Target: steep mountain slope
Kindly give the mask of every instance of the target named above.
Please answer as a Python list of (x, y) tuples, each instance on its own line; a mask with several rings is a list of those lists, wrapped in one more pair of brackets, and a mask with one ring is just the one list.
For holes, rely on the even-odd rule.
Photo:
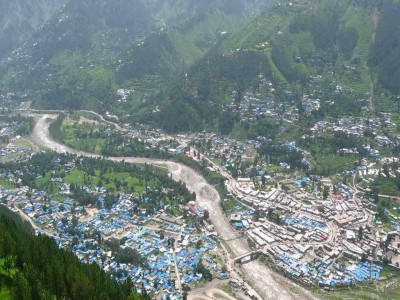
[(249, 91), (261, 93), (261, 97), (267, 97), (259, 89), (259, 75), (271, 81), (276, 90), (274, 101), (288, 101), (302, 110), (302, 99), (312, 96), (320, 101), (321, 107), (317, 117), (354, 115), (370, 111), (392, 111), (396, 108), (394, 98), (390, 93), (398, 94), (398, 80), (400, 71), (397, 39), (400, 35), (396, 20), (400, 17), (400, 4), (387, 0), (380, 2), (365, 0), (354, 1), (346, 0), (333, 1), (323, 0), (282, 2), (257, 18), (242, 29), (223, 40), (220, 46), (188, 70), (167, 93), (160, 96), (155, 102), (162, 108), (157, 116), (159, 125), (170, 131), (211, 129), (228, 132), (233, 127), (235, 119), (231, 116), (228, 124), (224, 121), (230, 114), (228, 107), (234, 100), (239, 104), (245, 92)]
[(132, 282), (128, 281), (119, 284), (103, 271), (96, 264), (83, 264), (70, 251), (60, 250), (52, 238), (44, 235), (34, 236), (29, 223), (24, 224), (19, 215), (12, 212), (3, 206), (0, 206), (0, 227), (1, 231), (0, 240), (0, 299), (115, 299), (138, 300), (147, 300), (151, 297), (140, 295), (134, 290)]
[(398, 22), (400, 15), (400, 2), (394, 3), (390, 1), (383, 1), (380, 11), (376, 35), (373, 46), (371, 50), (370, 63), (375, 72), (375, 76), (379, 83), (395, 95), (400, 95), (400, 87), (399, 83), (400, 73), (400, 23)]
[[(197, 60), (213, 46), (223, 30), (234, 30), (241, 22), (239, 18), (256, 12), (256, 8), (264, 6), (266, 2), (260, 3), (256, 0), (213, 1), (133, 0), (104, 1), (96, 0), (86, 1), (70, 0), (64, 8), (51, 20), (47, 26), (35, 34), (29, 43), (8, 60), (2, 63), (3, 84), (6, 90), (35, 92), (34, 106), (46, 108), (96, 108), (109, 109), (116, 99), (115, 91), (119, 86), (136, 89), (143, 87), (143, 94), (157, 90), (164, 80), (161, 76), (173, 74)], [(157, 78), (150, 80), (158, 83), (148, 88), (148, 77), (156, 74)]]
[(0, 59), (9, 53), (14, 47), (18, 46), (25, 41), (30, 38), (32, 34), (40, 28), (46, 21), (50, 19), (53, 15), (61, 6), (66, 1), (62, 0), (46, 1), (48, 0), (15, 0), (11, 1), (0, 1)]
[[(393, 111), (396, 107), (396, 96), (399, 92), (397, 83), (400, 68), (398, 50), (398, 28), (396, 20), (400, 17), (399, 2), (395, 0), (372, 1), (368, 0), (312, 0), (284, 1), (276, 2), (270, 10), (265, 9), (273, 1), (245, 0), (226, 1), (162, 0), (70, 1), (43, 29), (38, 31), (27, 44), (0, 65), (1, 82), (5, 91), (18, 91), (28, 93), (35, 107), (76, 109), (88, 108), (103, 112), (108, 110), (118, 114), (124, 122), (151, 122), (169, 131), (213, 129), (225, 133), (229, 132), (237, 122), (237, 115), (227, 107), (233, 103), (239, 105), (245, 93), (251, 91), (266, 97), (265, 90), (260, 89), (260, 80), (271, 82), (274, 88), (274, 95), (267, 95), (277, 102), (287, 102), (302, 111), (303, 99), (313, 97), (320, 102), (321, 109), (315, 117), (357, 115), (362, 112)], [(125, 90), (117, 96), (117, 89)]]

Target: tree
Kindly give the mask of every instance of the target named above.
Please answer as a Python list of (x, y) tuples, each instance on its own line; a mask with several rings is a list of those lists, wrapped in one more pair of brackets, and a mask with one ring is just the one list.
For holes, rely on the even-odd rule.
[(202, 246), (202, 241), (203, 240), (199, 239), (196, 244), (196, 249), (200, 249)]
[(160, 234), (160, 239), (163, 240), (164, 240), (165, 235), (163, 230), (161, 230), (159, 236)]
[(274, 212), (273, 208), (269, 207), (271, 208), (268, 208), (267, 216), (269, 220), (273, 220), (272, 219)]
[(380, 192), (378, 188), (379, 187), (373, 186), (371, 189), (371, 194), (375, 203), (378, 203), (379, 201), (379, 192)]
[(336, 195), (337, 193), (337, 187), (335, 183), (333, 185), (333, 194)]
[(391, 263), (391, 259), (389, 257), (385, 256), (382, 261), (383, 263), (383, 265), (387, 265)]
[(329, 187), (325, 186), (324, 186), (323, 193), (323, 199), (326, 200), (328, 198), (329, 194)]
[(278, 214), (276, 214), (275, 217), (275, 223), (279, 225), (280, 223), (281, 225), (281, 216)]
[(78, 218), (74, 215), (72, 218), (72, 227), (75, 228), (77, 226), (79, 221), (78, 222)]
[(98, 189), (99, 188), (103, 187), (103, 184), (101, 180), (99, 180), (97, 184)]
[(393, 237), (390, 233), (389, 235), (388, 233), (387, 238), (385, 242), (385, 247), (387, 250), (389, 246), (393, 238)]
[(5, 259), (3, 267), (4, 267), (4, 268), (8, 274), (9, 275), (10, 275), (10, 271), (14, 266), (14, 261), (12, 259), (8, 258), (6, 259)]
[[(12, 299), (41, 299), (45, 300), (49, 299), (117, 299), (146, 300), (151, 298), (140, 297), (132, 288), (132, 283), (118, 283), (113, 279), (105, 274), (96, 264), (82, 264), (76, 256), (71, 252), (60, 249), (51, 237), (43, 235), (37, 236), (0, 215), (0, 257), (15, 257), (14, 275), (2, 283), (11, 290), (12, 294), (10, 295)], [(2, 245), (6, 241), (7, 248)]]
[(185, 290), (182, 295), (183, 299), (183, 300), (187, 300), (188, 294), (187, 290), (186, 292)]
[(28, 282), (23, 273), (19, 272), (15, 275), (15, 285), (13, 291), (13, 293), (14, 299), (27, 300), (28, 300), (32, 299), (31, 294), (31, 290)]
[(360, 226), (358, 232), (358, 237), (360, 241), (363, 237), (363, 228), (364, 227)]
[(265, 186), (266, 184), (266, 179), (265, 174), (262, 174), (261, 179), (262, 185)]
[(211, 270), (209, 270), (203, 266), (202, 261), (201, 261), (196, 265), (195, 272), (203, 275), (203, 279), (204, 278), (209, 281), (213, 280), (212, 279), (212, 275), (210, 271)]
[(116, 256), (115, 254), (115, 261), (119, 263), (130, 263), (136, 265), (144, 265), (145, 263), (145, 259), (141, 257), (141, 256), (137, 250), (127, 247), (117, 252)]
[(208, 220), (210, 215), (208, 210), (204, 210), (203, 215), (204, 220)]
[(251, 168), (249, 175), (250, 178), (253, 178), (257, 176), (257, 169), (253, 167), (254, 168)]
[(365, 262), (367, 260), (367, 256), (364, 252), (361, 257), (361, 262)]
[(253, 215), (254, 220), (257, 221), (260, 219), (261, 215), (259, 210), (256, 210)]

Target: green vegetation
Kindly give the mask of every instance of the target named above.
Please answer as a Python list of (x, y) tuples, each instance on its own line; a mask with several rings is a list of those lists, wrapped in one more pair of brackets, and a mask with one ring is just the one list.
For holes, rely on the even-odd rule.
[[(262, 75), (271, 80), (278, 91), (274, 101), (298, 100), (305, 93), (317, 93), (321, 100), (321, 109), (316, 117), (334, 116), (359, 115), (363, 106), (367, 105), (367, 96), (373, 89), (368, 67), (368, 50), (371, 46), (374, 29), (371, 15), (372, 7), (345, 0), (337, 2), (324, 1), (312, 1), (313, 10), (309, 9), (309, 3), (298, 1), (293, 7), (285, 4), (274, 7), (222, 41), (220, 48), (210, 52), (195, 64), (164, 92), (159, 95), (155, 100), (160, 106), (161, 111), (157, 116), (159, 120), (157, 124), (168, 131), (175, 132), (186, 130), (195, 131), (208, 129), (225, 134), (231, 132), (233, 128), (238, 129), (238, 119), (225, 110), (225, 105), (234, 99), (238, 104), (246, 91), (258, 91), (257, 75)], [(285, 90), (296, 90), (295, 99), (285, 94)], [(310, 80), (311, 76), (322, 76), (320, 81)], [(338, 85), (344, 86), (342, 92), (335, 92)], [(155, 116), (147, 115), (149, 119)]]
[(398, 195), (400, 190), (399, 179), (397, 178), (389, 178), (389, 179), (381, 177), (378, 177), (374, 183), (375, 186), (379, 189), (380, 193), (384, 194), (385, 195)]
[(238, 201), (232, 198), (229, 198), (225, 199), (221, 202), (221, 206), (224, 212), (230, 213), (236, 206), (240, 204)]
[[(0, 116), (0, 122), (7, 124), (12, 128), (14, 129), (15, 136), (16, 135), (25, 136), (30, 134), (34, 126), (34, 122), (33, 118), (29, 117), (24, 117), (20, 115), (4, 115)], [(0, 142), (7, 143), (9, 142), (9, 136), (7, 135), (2, 135), (0, 138)]]
[(14, 47), (18, 46), (33, 35), (34, 32), (39, 29), (40, 25), (50, 19), (64, 1), (60, 0), (51, 1), (50, 3), (45, 0), (18, 0), (14, 1), (8, 1), (0, 3), (0, 58), (1, 58), (8, 54)]
[(353, 168), (358, 161), (358, 156), (352, 155), (341, 155), (343, 156), (332, 154), (322, 154), (320, 155), (318, 154), (313, 157), (315, 161), (316, 169), (316, 173), (322, 175), (335, 174), (339, 172), (343, 172), (352, 168)]
[(2, 215), (0, 219), (0, 228), (1, 232), (0, 239), (0, 293), (1, 299), (53, 299), (57, 298), (80, 299), (149, 299), (149, 297), (139, 295), (135, 292), (132, 282), (117, 283), (107, 275), (95, 264), (81, 264), (77, 258), (71, 252), (60, 250), (52, 239), (44, 235), (35, 236), (25, 230), (21, 226)]
[(375, 180), (372, 186), (374, 190), (378, 190), (379, 194), (390, 195), (398, 195), (400, 190), (400, 177), (397, 171), (397, 170), (400, 164), (396, 163), (389, 167), (388, 165), (384, 165), (382, 171), (382, 172)]
[(187, 80), (185, 74), (182, 74), (180, 78), (165, 92), (156, 97), (155, 101), (160, 104), (160, 113), (156, 115), (159, 125), (169, 132), (177, 132), (187, 130), (197, 131), (208, 128), (224, 134), (230, 133), (235, 124), (236, 117), (231, 113), (223, 108), (235, 88), (238, 94), (237, 100), (240, 101), (247, 87), (249, 87), (260, 72), (269, 72), (266, 63), (265, 57), (256, 51), (251, 51), (247, 52), (241, 51), (230, 54), (209, 54), (189, 69)]
[(205, 268), (201, 260), (197, 265), (195, 269), (195, 273), (198, 274), (202, 274), (203, 278), (208, 281), (211, 281), (212, 279), (212, 275), (209, 269)]
[[(315, 169), (318, 174), (325, 175), (330, 175), (350, 169), (351, 169), (357, 161), (365, 155), (365, 150), (362, 148), (363, 140), (355, 137), (350, 137), (345, 134), (340, 132), (337, 132), (332, 135), (322, 135), (316, 138), (306, 138), (300, 140), (300, 146), (310, 152)], [(340, 152), (341, 149), (355, 149), (359, 154), (345, 154)]]
[(315, 293), (325, 299), (331, 300), (352, 299), (362, 300), (367, 299), (367, 300), (378, 299), (399, 299), (400, 295), (398, 287), (398, 279), (392, 279), (390, 280), (386, 280), (373, 284), (365, 284), (354, 287), (337, 288), (332, 292), (327, 292), (320, 289), (314, 289)]
[[(220, 41), (222, 31), (233, 32), (247, 19), (244, 13), (253, 12), (256, 8), (265, 5), (246, 0), (229, 1), (219, 0), (205, 3), (157, 0), (149, 2), (142, 0), (101, 1), (87, 2), (74, 0), (66, 1), (65, 6), (34, 34), (34, 42), (23, 45), (7, 64), (2, 64), (0, 68), (6, 87), (32, 93), (33, 105), (38, 108), (93, 109), (101, 112), (111, 110), (120, 114), (140, 116), (149, 112), (143, 105), (150, 95), (157, 93), (169, 83), (170, 79), (199, 59)], [(117, 88), (135, 89), (135, 93), (125, 102), (119, 102), (115, 93)], [(29, 59), (19, 60), (22, 56)], [(37, 6), (42, 6), (41, 0)]]
[(108, 126), (87, 120), (80, 122), (80, 117), (75, 115), (68, 117), (61, 115), (50, 125), (49, 131), (54, 139), (75, 149), (93, 153), (111, 156), (119, 156), (123, 157), (132, 156), (163, 158), (168, 158), (168, 153), (159, 147), (155, 148), (151, 148), (144, 142), (137, 138), (128, 138), (120, 132), (113, 130)]
[(398, 21), (400, 14), (400, 3), (394, 3), (391, 1), (386, 0), (382, 1), (382, 5), (378, 16), (379, 20), (375, 38), (371, 53), (370, 63), (376, 75), (378, 82), (385, 88), (389, 90), (393, 95), (400, 95), (400, 89), (396, 78), (399, 78), (400, 74), (400, 45), (399, 47), (400, 38), (399, 34), (400, 26)]
[(79, 119), (72, 119), (61, 116), (57, 120), (53, 122), (50, 128), (50, 132), (55, 139), (75, 149), (86, 151), (88, 152), (100, 154), (103, 148), (106, 143), (106, 140), (109, 136), (106, 131), (108, 127), (104, 125), (102, 127), (97, 123), (91, 123), (90, 121), (79, 123)]
[[(142, 166), (137, 166), (125, 163), (118, 163), (106, 160), (88, 158), (82, 159), (69, 155), (60, 155), (53, 153), (41, 153), (32, 157), (30, 161), (21, 168), (20, 164), (14, 162), (4, 163), (0, 166), (3, 171), (15, 173), (22, 169), (21, 184), (37, 189), (45, 191), (55, 197), (54, 199), (62, 200), (67, 197), (62, 195), (60, 187), (61, 182), (69, 185), (70, 195), (84, 206), (90, 205), (99, 206), (98, 194), (94, 192), (88, 192), (87, 187), (92, 189), (104, 187), (107, 192), (104, 201), (105, 208), (111, 208), (120, 193), (134, 194), (135, 209), (145, 209), (149, 214), (160, 209), (163, 201), (174, 209), (181, 205), (195, 199), (195, 195), (189, 192), (183, 184), (172, 180), (163, 171), (148, 165)], [(167, 193), (164, 189), (168, 189)]]
[[(291, 4), (283, 3), (261, 13), (252, 20), (243, 16), (261, 4), (243, 0), (225, 6), (226, 0), (203, 4), (190, 1), (184, 5), (173, 4), (161, 5), (161, 0), (150, 3), (138, 0), (133, 4), (124, 0), (114, 4), (106, 0), (95, 7), (76, 1), (70, 1), (57, 19), (48, 23), (55, 29), (38, 31), (37, 46), (20, 49), (29, 58), (28, 62), (13, 61), (6, 67), (5, 86), (21, 90), (35, 91), (33, 105), (40, 108), (93, 109), (102, 113), (108, 110), (118, 114), (123, 122), (146, 122), (172, 132), (210, 130), (224, 134), (234, 133), (242, 137), (252, 137), (260, 131), (257, 124), (249, 128), (227, 109), (227, 104), (240, 102), (247, 91), (260, 93), (261, 97), (267, 96), (259, 87), (258, 76), (262, 75), (273, 83), (276, 93), (273, 97), (276, 102), (290, 102), (301, 107), (301, 96), (308, 94), (320, 99), (321, 107), (318, 113), (314, 113), (309, 122), (327, 117), (356, 116), (369, 106), (378, 111), (392, 111), (397, 108), (396, 99), (398, 92), (395, 82), (399, 68), (397, 38), (399, 29), (397, 25), (400, 4), (396, 1), (385, 0), (380, 3), (364, 0), (359, 1), (341, 0), (334, 2), (327, 0), (297, 1)], [(86, 141), (80, 143), (87, 151), (99, 151), (107, 145), (99, 139), (85, 137)], [(124, 100), (118, 99), (116, 92), (121, 87), (131, 92)], [(71, 132), (66, 129), (66, 138), (71, 146), (75, 147)], [(87, 18), (80, 19), (79, 15), (96, 15), (91, 24)], [(116, 152), (111, 148), (107, 153)]]

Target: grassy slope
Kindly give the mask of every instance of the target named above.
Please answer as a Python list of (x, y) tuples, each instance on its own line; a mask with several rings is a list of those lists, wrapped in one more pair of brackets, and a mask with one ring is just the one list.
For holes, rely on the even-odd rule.
[[(399, 61), (393, 58), (398, 56), (399, 51), (398, 42), (398, 25), (393, 24), (392, 22), (397, 22), (400, 10), (400, 0), (387, 0), (379, 11), (375, 9), (373, 16), (376, 28), (375, 29), (375, 43), (370, 52), (370, 63), (371, 67), (375, 72), (371, 75), (376, 85), (374, 100), (374, 105), (377, 110), (385, 112), (393, 112), (397, 111), (397, 104), (395, 98), (397, 96), (393, 86), (390, 82), (389, 78), (397, 78), (399, 73)], [(386, 6), (391, 2), (398, 5), (388, 9)], [(388, 92), (387, 89), (395, 93), (395, 97)], [(399, 86), (396, 82), (395, 87)], [(391, 31), (388, 32), (388, 26)]]
[[(20, 90), (25, 89), (42, 91), (33, 102), (33, 106), (44, 108), (64, 107), (75, 109), (81, 107), (95, 109), (103, 108), (121, 113), (133, 113), (139, 109), (139, 104), (150, 95), (156, 93), (167, 84), (168, 79), (201, 58), (218, 40), (221, 31), (233, 32), (247, 18), (239, 17), (243, 12), (230, 12), (222, 0), (205, 5), (190, 1), (170, 1), (158, 0), (148, 1), (136, 0), (144, 5), (144, 13), (141, 12), (142, 6), (138, 8), (132, 7), (132, 1), (126, 0), (127, 9), (120, 11), (122, 0), (114, 8), (120, 13), (131, 15), (131, 19), (144, 18), (143, 22), (130, 22), (128, 18), (114, 16), (112, 11), (106, 12), (113, 1), (103, 1), (91, 10), (90, 4), (72, 1), (73, 5), (67, 5), (62, 14), (63, 22), (56, 21), (51, 26), (37, 33), (35, 40), (38, 44), (38, 47), (25, 46), (22, 52), (32, 59), (20, 62), (16, 56), (8, 66), (8, 73), (3, 77), (7, 86)], [(87, 71), (94, 65), (104, 69), (105, 73), (117, 71), (119, 65), (133, 62), (132, 66), (125, 75), (119, 76), (115, 74), (117, 78), (111, 85), (112, 91), (119, 87), (135, 89), (136, 93), (132, 98), (133, 109), (127, 105), (114, 106), (112, 101), (102, 99), (90, 92), (90, 75)], [(141, 52), (134, 48), (142, 41), (148, 42), (150, 35), (150, 48)], [(234, 3), (245, 3), (243, 7), (249, 7), (251, 0), (239, 0)], [(78, 18), (79, 14), (85, 15), (96, 14), (96, 18)], [(157, 42), (157, 38), (151, 39), (159, 33), (165, 33), (160, 35), (161, 42)], [(34, 60), (46, 57), (43, 64)], [(70, 106), (68, 102), (80, 102)], [(106, 94), (107, 99), (113, 98)], [(159, 31), (162, 26), (165, 31)], [(96, 105), (95, 101), (102, 103)]]
[(369, 48), (371, 47), (374, 31), (374, 27), (369, 13), (356, 8), (353, 6), (349, 6), (346, 13), (343, 17), (342, 27), (352, 27), (356, 29), (358, 34), (358, 42), (355, 48), (353, 53), (352, 60), (356, 59), (360, 59), (361, 61), (359, 69), (360, 71), (360, 76), (357, 78), (346, 78), (347, 83), (349, 87), (358, 93), (367, 93), (371, 91), (371, 87), (372, 83), (369, 76), (369, 70), (367, 64), (368, 57), (369, 53)]
[(399, 289), (400, 284), (399, 279), (391, 279), (380, 282), (370, 285), (363, 285), (356, 288), (345, 288), (337, 289), (333, 292), (327, 292), (320, 290), (316, 291), (323, 299), (334, 300), (350, 299), (359, 300), (368, 300), (383, 299), (387, 300), (398, 299), (400, 298), (400, 294)]
[[(285, 83), (285, 77), (279, 70), (269, 55), (272, 47), (287, 51), (290, 56), (303, 55), (309, 54), (317, 50), (313, 40), (312, 34), (308, 31), (290, 32), (289, 26), (295, 16), (302, 14), (310, 15), (310, 8), (306, 2), (298, 1), (300, 5), (294, 8), (288, 7), (279, 7), (275, 8), (269, 13), (260, 17), (246, 27), (237, 34), (231, 36), (224, 42), (221, 48), (222, 52), (228, 52), (235, 48), (253, 49), (257, 49), (265, 52), (269, 58), (273, 73), (280, 83)], [(340, 24), (339, 29), (352, 28), (356, 29), (358, 37), (357, 43), (354, 49), (352, 57), (346, 58), (340, 56), (335, 67), (336, 71), (335, 78), (338, 82), (344, 85), (350, 90), (358, 94), (362, 94), (366, 95), (373, 90), (367, 63), (370, 48), (372, 43), (374, 28), (371, 12), (355, 5), (346, 0), (340, 0), (342, 8)], [(329, 1), (321, 0), (312, 1), (314, 11), (323, 11), (327, 6)], [(293, 60), (288, 63), (310, 74), (314, 73), (315, 69), (308, 65), (302, 64), (294, 64)], [(345, 71), (344, 67), (357, 59), (360, 61), (356, 73), (349, 71)]]
[[(334, 106), (325, 105), (324, 113), (331, 117), (356, 116), (362, 112), (361, 108), (369, 105), (377, 111), (393, 111), (395, 107), (389, 96), (376, 92), (368, 62), (375, 32), (376, 18), (376, 9), (361, 2), (346, 0), (331, 1), (327, 0), (299, 0), (292, 5), (282, 3), (248, 23), (241, 29), (228, 35), (217, 49), (205, 57), (208, 59), (200, 59), (189, 71), (189, 82), (183, 88), (191, 93), (211, 89), (210, 95), (206, 95), (202, 108), (196, 107), (195, 101), (185, 94), (184, 104), (189, 107), (184, 109), (199, 129), (207, 122), (208, 127), (215, 131), (215, 124), (210, 123), (201, 113), (203, 107), (214, 107), (219, 105), (219, 109), (226, 103), (224, 99), (231, 99), (232, 90), (239, 86), (235, 76), (229, 75), (240, 69), (248, 71), (251, 60), (261, 58), (260, 68), (267, 66), (265, 74), (274, 84), (278, 92), (278, 100), (285, 97), (281, 91), (302, 89), (302, 93), (313, 93), (313, 89), (320, 93), (316, 96), (328, 102), (334, 100)], [(173, 92), (162, 99), (169, 106), (174, 105), (181, 87), (173, 88)], [(322, 30), (314, 30), (327, 19), (337, 20), (337, 29), (331, 30), (322, 26)], [(323, 46), (318, 36), (333, 36), (333, 45)], [(217, 59), (211, 71), (206, 67), (210, 57), (220, 56), (222, 53), (224, 58)], [(196, 54), (192, 43), (186, 42), (182, 49)], [(233, 59), (238, 53), (254, 53), (243, 60)], [(249, 77), (245, 84), (247, 90), (252, 90), (254, 79)], [(312, 86), (307, 86), (308, 78), (321, 75), (322, 80), (313, 80)], [(304, 16), (306, 27), (297, 26), (297, 30), (293, 28)], [(184, 44), (177, 41), (187, 36), (177, 35), (173, 38), (178, 46)], [(343, 94), (334, 92), (337, 85), (345, 87)], [(236, 66), (227, 71), (226, 65), (232, 65), (232, 59)], [(207, 78), (213, 78), (212, 83), (207, 83)], [(171, 128), (161, 122), (167, 131)], [(304, 58), (300, 61), (296, 60), (297, 56)], [(214, 120), (220, 120), (217, 115)]]
[[(127, 190), (123, 186), (118, 189), (116, 187), (115, 180), (121, 181), (121, 184), (126, 184), (127, 187), (133, 187), (135, 191), (138, 195), (143, 193), (145, 189), (145, 182), (137, 177), (129, 173), (125, 172), (113, 173), (115, 172), (109, 172), (101, 175), (103, 178), (102, 183), (105, 188), (111, 190), (116, 190), (120, 192), (126, 192)], [(100, 178), (100, 174), (98, 170), (95, 170), (95, 176), (91, 176), (83, 171), (79, 169), (73, 169), (65, 178), (65, 182), (69, 184), (76, 184), (80, 186), (84, 186), (84, 175), (91, 180), (85, 185), (92, 187), (96, 187), (101, 179)], [(47, 172), (45, 177), (37, 179), (35, 185), (39, 188), (53, 194), (57, 199), (62, 200), (66, 198), (59, 195), (59, 190), (55, 186), (57, 185), (50, 185), (48, 184), (51, 178), (55, 176), (50, 173), (52, 172)], [(159, 183), (157, 179), (152, 179), (148, 181), (148, 187), (156, 187)], [(108, 178), (110, 181), (108, 184), (106, 181)]]

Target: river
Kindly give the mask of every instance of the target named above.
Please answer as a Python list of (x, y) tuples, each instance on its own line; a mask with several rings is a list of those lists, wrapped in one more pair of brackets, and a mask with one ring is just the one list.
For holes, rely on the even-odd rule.
[[(58, 116), (53, 114), (41, 114), (36, 116), (37, 121), (32, 134), (32, 139), (39, 145), (59, 153), (68, 153), (90, 157), (95, 157), (107, 159), (114, 161), (124, 161), (128, 163), (137, 164), (148, 164), (165, 167), (169, 170), (174, 180), (183, 182), (187, 187), (190, 192), (195, 192), (197, 197), (196, 200), (199, 205), (210, 212), (210, 218), (220, 238), (229, 241), (225, 242), (236, 257), (250, 251), (247, 242), (244, 238), (240, 238), (232, 239), (238, 235), (225, 218), (219, 203), (221, 199), (218, 192), (214, 187), (207, 183), (203, 177), (192, 169), (184, 165), (174, 162), (154, 159), (135, 157), (107, 157), (73, 149), (54, 140), (50, 137), (49, 130), (49, 125)], [(245, 279), (257, 292), (264, 299), (279, 299), (283, 300), (300, 299), (314, 299), (316, 298), (312, 293), (279, 274), (271, 270), (259, 260), (256, 260), (242, 265), (241, 270)]]

